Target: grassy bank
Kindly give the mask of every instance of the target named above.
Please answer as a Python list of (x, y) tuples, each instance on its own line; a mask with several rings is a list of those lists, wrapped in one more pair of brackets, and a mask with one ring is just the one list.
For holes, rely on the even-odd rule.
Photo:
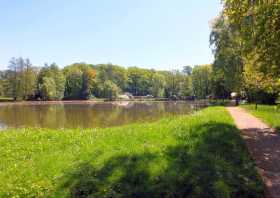
[(0, 97), (0, 102), (12, 102), (13, 100), (13, 98), (4, 97)]
[(211, 107), (198, 112), (193, 115), (170, 118), (161, 120), (155, 123), (147, 124), (137, 124), (114, 128), (85, 130), (61, 130), (31, 129), (11, 130), (0, 133), (0, 197), (9, 197), (13, 196), (26, 197), (85, 197), (89, 196), (96, 197), (203, 197), (263, 197), (262, 185), (238, 131), (235, 127), (231, 118), (223, 107)]
[(250, 112), (257, 117), (261, 119), (269, 125), (279, 130), (280, 132), (280, 111), (279, 107), (277, 110), (277, 106), (269, 105), (258, 105), (257, 109), (255, 109), (255, 105), (242, 105), (243, 109), (244, 108)]

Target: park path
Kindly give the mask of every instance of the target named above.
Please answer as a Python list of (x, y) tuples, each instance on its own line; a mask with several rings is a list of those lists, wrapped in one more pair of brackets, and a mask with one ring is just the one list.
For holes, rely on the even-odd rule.
[(267, 197), (272, 198), (280, 197), (280, 135), (273, 129), (269, 127), (264, 123), (257, 118), (247, 112), (243, 109), (238, 107), (227, 107), (227, 109), (233, 118), (237, 127), (242, 131), (242, 135), (245, 140), (246, 144), (251, 155), (254, 159), (256, 163), (259, 172), (263, 180), (266, 187), (266, 193)]

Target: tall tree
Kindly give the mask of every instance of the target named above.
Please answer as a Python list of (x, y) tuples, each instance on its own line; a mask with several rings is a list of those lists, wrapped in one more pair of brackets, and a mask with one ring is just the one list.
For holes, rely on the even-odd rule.
[(83, 69), (82, 80), (82, 98), (85, 99), (89, 99), (92, 94), (93, 90), (94, 87), (96, 82), (95, 81), (96, 73), (94, 69), (90, 67)]
[[(253, 94), (255, 95), (254, 100), (258, 100), (261, 98), (269, 98), (274, 97), (274, 100), (262, 101), (264, 102), (273, 103), (280, 91), (279, 85), (280, 73), (280, 46), (279, 42), (280, 36), (280, 0), (270, 1), (253, 1), (231, 0), (223, 0), (224, 6), (222, 14), (213, 28), (212, 35), (212, 41), (215, 45), (215, 52), (214, 73), (217, 71), (215, 67), (222, 67), (227, 68), (231, 75), (225, 75), (223, 80), (226, 87), (230, 79), (234, 79), (235, 84), (240, 84), (237, 82), (244, 82), (241, 88), (245, 90), (248, 96)], [(236, 70), (237, 69), (237, 73), (242, 74), (241, 78), (233, 78)], [(253, 86), (257, 79), (264, 86)], [(218, 72), (219, 74), (227, 70), (223, 69)], [(237, 68), (242, 68), (242, 72)], [(231, 90), (237, 89), (230, 87)]]
[(37, 77), (38, 75), (36, 70), (32, 65), (29, 59), (25, 59), (24, 79), (24, 99), (34, 99), (35, 97), (36, 87)]
[(14, 57), (10, 59), (8, 67), (10, 69), (11, 73), (11, 75), (9, 75), (8, 84), (9, 82), (9, 87), (10, 87), (12, 91), (11, 91), (13, 99), (16, 100), (17, 100), (17, 99), (19, 95), (19, 76), (17, 64), (17, 61), (15, 57)]
[(192, 67), (190, 66), (184, 66), (183, 69), (183, 73), (185, 73), (185, 74), (190, 76), (192, 72)]
[(108, 80), (115, 83), (117, 85), (122, 89), (124, 90), (126, 88), (127, 84), (127, 74), (126, 69), (117, 65), (109, 64), (99, 64), (101, 65), (96, 65), (97, 74), (97, 78), (96, 76), (98, 82), (103, 83)]
[(151, 94), (155, 97), (163, 97), (164, 95), (165, 79), (165, 77), (163, 75), (156, 72), (154, 72), (151, 77), (151, 85), (150, 90)]
[(93, 65), (91, 65), (84, 63), (75, 63), (64, 68), (64, 73), (66, 77), (65, 92), (65, 98), (68, 99), (87, 99), (92, 95), (95, 83), (96, 72), (95, 71), (93, 67)]
[(165, 93), (166, 97), (179, 97), (183, 96), (184, 89), (185, 79), (186, 76), (184, 74), (177, 70), (173, 70), (173, 71), (164, 72), (165, 74), (166, 84), (165, 89)]
[(142, 69), (135, 67), (130, 67), (127, 72), (128, 74), (128, 85), (127, 90), (132, 93), (136, 96), (141, 96), (149, 94), (149, 89), (151, 86), (149, 79), (150, 79), (151, 71), (150, 71), (146, 69)]
[(56, 84), (54, 78), (48, 77), (43, 77), (42, 82), (42, 84), (40, 84), (40, 88), (41, 96), (43, 100), (52, 100), (56, 98)]
[(37, 73), (34, 67), (33, 68), (29, 60), (30, 59), (24, 59), (20, 57), (21, 58), (13, 58), (10, 60), (8, 68), (9, 68), (10, 72), (8, 83), (11, 90), (12, 96), (15, 100), (25, 100), (33, 98), (35, 94), (36, 83)]
[(212, 45), (215, 59), (213, 65), (213, 92), (216, 97), (221, 98), (225, 98), (229, 97), (231, 92), (239, 92), (242, 88), (243, 76), (242, 74), (243, 70), (243, 66), (242, 51), (240, 41), (237, 30), (233, 27), (230, 26), (228, 20), (222, 15), (214, 19), (212, 26), (212, 30), (210, 38), (210, 44)]
[(196, 97), (200, 99), (205, 99), (210, 93), (211, 95), (211, 78), (212, 66), (210, 65), (199, 65), (201, 66), (196, 66), (193, 68), (192, 77), (192, 83), (193, 91)]
[(108, 80), (104, 82), (103, 89), (102, 89), (104, 97), (108, 99), (109, 100), (113, 100), (117, 98), (119, 93), (120, 93), (120, 89), (119, 88), (116, 84), (111, 81)]
[[(37, 80), (38, 86), (38, 96), (45, 100), (59, 100), (63, 98), (64, 97), (65, 83), (65, 78), (63, 73), (55, 63), (54, 63), (50, 65), (50, 66), (46, 64), (45, 65), (40, 71), (38, 77), (38, 82)], [(49, 90), (51, 93), (46, 92)], [(52, 88), (47, 88), (47, 87), (51, 87)]]

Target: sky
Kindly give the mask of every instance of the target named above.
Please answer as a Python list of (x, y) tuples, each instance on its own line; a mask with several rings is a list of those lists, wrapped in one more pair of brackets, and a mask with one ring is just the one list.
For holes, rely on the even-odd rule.
[(218, 15), (221, 10), (220, 0), (12, 0), (0, 0), (0, 69), (5, 69), (11, 57), (20, 57), (29, 58), (33, 64), (38, 66), (54, 62), (62, 67), (77, 62), (83, 62), (95, 64), (104, 63), (111, 63), (126, 66), (136, 66), (163, 70), (180, 69), (186, 65), (206, 64), (213, 62), (213, 55), (209, 47), (210, 21)]

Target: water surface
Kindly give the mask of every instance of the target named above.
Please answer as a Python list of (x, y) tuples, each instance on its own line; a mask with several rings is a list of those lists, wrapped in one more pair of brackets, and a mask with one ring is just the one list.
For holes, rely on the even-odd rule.
[(56, 128), (82, 128), (105, 127), (117, 126), (137, 122), (150, 122), (155, 121), (166, 116), (171, 116), (185, 114), (189, 113), (193, 111), (193, 106), (191, 103), (179, 101), (181, 102), (119, 102), (105, 103), (107, 102), (99, 103), (83, 103), (83, 102), (71, 104), (67, 103), (41, 104), (20, 104), (0, 105), (0, 128), (13, 127), (33, 127)]

